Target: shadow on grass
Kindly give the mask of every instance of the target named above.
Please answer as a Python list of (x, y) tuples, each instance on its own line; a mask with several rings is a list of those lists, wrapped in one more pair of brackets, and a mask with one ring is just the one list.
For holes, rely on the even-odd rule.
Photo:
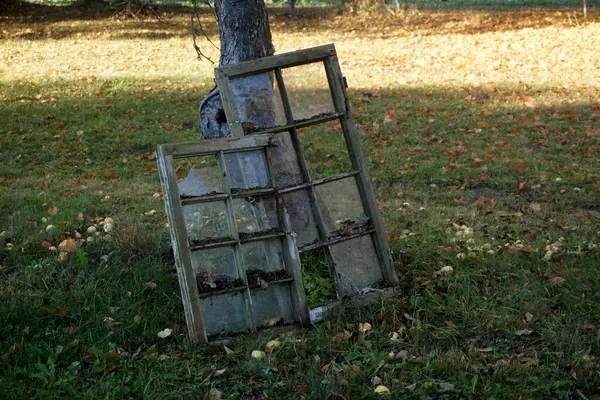
[[(402, 176), (410, 179), (415, 173), (427, 179), (443, 178), (457, 183), (466, 178), (459, 175), (470, 170), (492, 179), (492, 172), (508, 168), (500, 161), (508, 156), (516, 162), (526, 158), (554, 160), (548, 163), (548, 173), (564, 168), (555, 161), (581, 157), (586, 161), (575, 169), (573, 179), (587, 183), (585, 169), (594, 164), (595, 150), (599, 140), (596, 125), (599, 106), (598, 102), (586, 102), (550, 107), (533, 104), (531, 98), (538, 99), (538, 104), (561, 101), (554, 89), (523, 92), (516, 95), (512, 87), (499, 87), (489, 91), (473, 88), (446, 90), (431, 88), (388, 90), (349, 90), (359, 131), (367, 147), (367, 155), (375, 168), (373, 174), (382, 184)], [(200, 138), (196, 118), (198, 105), (210, 86), (210, 81), (201, 87), (192, 83), (174, 92), (160, 80), (130, 80), (61, 81), (38, 84), (13, 82), (2, 84), (4, 106), (0, 113), (4, 133), (1, 157), (5, 161), (4, 184), (23, 176), (23, 169), (60, 168), (62, 174), (86, 174), (88, 170), (111, 169), (110, 164), (114, 163), (124, 170), (119, 176), (137, 176), (154, 163), (143, 159), (144, 170), (120, 161), (125, 157), (143, 157), (154, 151), (156, 144)], [(422, 164), (417, 170), (388, 175), (410, 154)], [(495, 165), (494, 169), (474, 167), (466, 169), (461, 165), (472, 163), (473, 157), (488, 160)], [(318, 90), (294, 89), (294, 96), (324, 98), (324, 94)], [(382, 151), (387, 158), (387, 148), (393, 148), (387, 160), (378, 160), (370, 152)], [(441, 170), (442, 165), (456, 165), (445, 172)], [(435, 163), (435, 168), (426, 168), (429, 162)], [(517, 179), (516, 171), (511, 171), (510, 177)], [(500, 174), (499, 182), (508, 177)], [(469, 174), (470, 179), (480, 176)], [(440, 171), (432, 173), (439, 165)]]

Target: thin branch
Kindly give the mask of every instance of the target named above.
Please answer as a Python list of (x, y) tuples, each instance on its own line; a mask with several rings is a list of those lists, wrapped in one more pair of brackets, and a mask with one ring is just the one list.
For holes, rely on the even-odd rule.
[[(206, 38), (211, 45), (220, 51), (220, 49), (210, 38), (203, 28), (198, 11), (197, 0), (193, 1), (194, 10), (190, 18), (191, 30), (193, 41), (193, 45), (199, 59), (205, 59), (214, 64), (216, 63), (200, 50), (200, 48), (197, 44), (196, 39), (201, 34)], [(196, 25), (195, 19), (198, 21)]]

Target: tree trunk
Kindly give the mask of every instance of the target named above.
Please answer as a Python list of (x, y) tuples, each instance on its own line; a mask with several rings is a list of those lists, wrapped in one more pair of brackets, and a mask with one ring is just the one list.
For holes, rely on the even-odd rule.
[[(223, 66), (256, 59), (272, 55), (274, 52), (266, 8), (264, 0), (215, 0), (215, 8), (218, 20), (221, 48), (220, 65)], [(204, 138), (221, 138), (230, 136), (230, 134), (217, 90), (213, 89), (205, 98), (200, 105), (199, 125)]]
[(220, 66), (242, 62), (273, 55), (274, 51), (266, 8), (263, 0), (215, 0), (215, 7), (219, 24), (221, 48)]

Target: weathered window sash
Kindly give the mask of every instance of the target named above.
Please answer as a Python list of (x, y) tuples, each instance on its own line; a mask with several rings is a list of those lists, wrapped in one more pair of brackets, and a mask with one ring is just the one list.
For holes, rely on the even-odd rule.
[[(379, 267), (386, 286), (397, 286), (398, 281), (375, 198), (369, 181), (367, 168), (348, 104), (345, 79), (342, 75), (334, 45), (330, 44), (322, 46), (214, 69), (216, 80), (231, 133), (234, 138), (244, 137), (245, 133), (243, 123), (238, 112), (232, 86), (233, 79), (268, 73), (274, 75), (284, 110), (286, 122), (284, 125), (253, 130), (251, 137), (258, 137), (279, 132), (289, 132), (297, 158), (300, 164), (303, 180), (302, 184), (279, 189), (280, 194), (303, 190), (308, 191), (314, 217), (318, 228), (319, 240), (315, 243), (300, 247), (300, 253), (324, 247), (332, 269), (337, 296), (356, 294), (344, 285), (340, 265), (336, 265), (332, 252), (332, 246), (339, 243), (366, 236), (372, 237), (379, 266), (371, 265), (353, 266), (367, 270)], [(311, 180), (298, 135), (298, 128), (335, 120), (340, 122), (353, 170), (347, 173), (332, 176), (317, 180)], [(371, 228), (357, 233), (333, 238), (328, 235), (323, 213), (318, 204), (314, 188), (319, 185), (338, 181), (354, 176), (363, 207)], [(319, 115), (309, 119), (295, 120), (282, 73), (286, 68), (315, 63), (324, 67), (334, 108), (333, 112), (326, 115)]]
[[(278, 226), (277, 232), (261, 234), (255, 236), (243, 238), (238, 234), (233, 205), (233, 199), (276, 195), (272, 188), (245, 190), (233, 193), (227, 178), (227, 169), (225, 165), (225, 154), (257, 150), (265, 151), (270, 145), (271, 139), (268, 135), (250, 137), (163, 145), (158, 147), (157, 156), (160, 177), (165, 195), (165, 208), (167, 214), (186, 319), (189, 338), (194, 342), (207, 342), (208, 336), (219, 334), (215, 326), (207, 326), (205, 319), (210, 316), (214, 321), (219, 315), (206, 315), (201, 309), (212, 299), (225, 298), (228, 309), (222, 309), (223, 313), (232, 313), (239, 312), (231, 299), (237, 300), (236, 296), (242, 295), (245, 318), (243, 324), (236, 329), (223, 329), (223, 332), (258, 329), (259, 322), (253, 302), (260, 293), (277, 290), (271, 294), (277, 299), (286, 298), (290, 302), (282, 302), (291, 305), (291, 320), (308, 327), (310, 323), (309, 313), (306, 304), (299, 257), (294, 235), (286, 228), (281, 202), (277, 200), (277, 210)], [(237, 275), (244, 283), (240, 286), (217, 292), (200, 294), (193, 266), (192, 253), (207, 251), (219, 248), (232, 248)], [(187, 158), (207, 155), (215, 156), (223, 190), (223, 194), (212, 194), (182, 199), (174, 169), (174, 160), (178, 158)], [(274, 241), (280, 241), (285, 270), (289, 277), (278, 281), (268, 283), (268, 287), (263, 288), (247, 279), (246, 272), (248, 265), (241, 255), (241, 246), (248, 243)], [(191, 245), (184, 215), (184, 206), (191, 204), (204, 204), (213, 202), (225, 202), (230, 237), (197, 245)], [(279, 285), (289, 288), (289, 293), (275, 288)], [(282, 304), (269, 304), (273, 309), (279, 306), (281, 311)], [(268, 176), (270, 176), (270, 168), (267, 162)]]

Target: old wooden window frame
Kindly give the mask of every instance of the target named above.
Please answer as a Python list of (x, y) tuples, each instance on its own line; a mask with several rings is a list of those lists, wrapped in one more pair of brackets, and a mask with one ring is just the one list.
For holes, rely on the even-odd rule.
[[(368, 175), (368, 171), (348, 103), (345, 79), (342, 74), (334, 44), (328, 45), (282, 54), (233, 65), (215, 68), (215, 77), (228, 124), (233, 138), (254, 137), (281, 132), (289, 132), (300, 166), (303, 179), (302, 184), (280, 190), (281, 193), (308, 189), (319, 236), (319, 242), (300, 249), (300, 253), (320, 248), (324, 248), (334, 273), (335, 267), (331, 254), (330, 246), (336, 243), (367, 235), (372, 235), (375, 250), (380, 266), (383, 278), (388, 286), (397, 286), (398, 281), (375, 197), (373, 193)], [(256, 131), (246, 136), (238, 113), (231, 83), (232, 79), (261, 74), (270, 73), (274, 74), (285, 112), (286, 124)], [(355, 177), (362, 204), (372, 229), (348, 236), (329, 239), (322, 213), (317, 205), (315, 186), (344, 179), (350, 177)], [(352, 167), (352, 171), (316, 180), (311, 180), (298, 135), (298, 129), (305, 127), (335, 120), (340, 122)], [(282, 72), (286, 68), (310, 64), (323, 63), (334, 108), (331, 114), (299, 121), (294, 119)]]
[[(270, 187), (271, 170), (266, 150), (271, 144), (272, 137), (266, 135), (239, 138), (201, 141), (158, 146), (157, 159), (161, 181), (165, 195), (165, 208), (167, 214), (186, 319), (189, 339), (194, 342), (207, 342), (208, 337), (201, 307), (201, 299), (236, 292), (242, 292), (246, 308), (247, 329), (253, 330), (257, 329), (253, 312), (251, 291), (261, 289), (255, 284), (247, 281), (245, 262), (241, 256), (241, 245), (246, 243), (276, 239), (282, 240), (283, 262), (289, 277), (280, 281), (268, 283), (271, 285), (289, 283), (292, 309), (296, 321), (304, 326), (310, 325), (310, 319), (305, 297), (299, 256), (294, 235), (290, 233), (282, 208), (283, 204), (276, 196), (275, 190)], [(243, 282), (242, 286), (201, 296), (193, 269), (192, 252), (213, 249), (220, 247), (232, 247), (238, 275)], [(218, 241), (192, 246), (189, 241), (183, 209), (183, 205), (225, 201), (227, 213), (227, 223), (232, 237)], [(180, 193), (174, 166), (174, 159), (198, 157), (215, 155), (221, 180), (220, 184), (224, 192), (182, 199)], [(243, 239), (238, 233), (234, 213), (233, 199), (246, 197), (267, 196), (276, 198), (279, 232), (263, 234)], [(269, 188), (237, 191), (233, 194), (226, 174), (225, 153), (239, 153), (253, 150), (265, 150), (269, 181)]]

